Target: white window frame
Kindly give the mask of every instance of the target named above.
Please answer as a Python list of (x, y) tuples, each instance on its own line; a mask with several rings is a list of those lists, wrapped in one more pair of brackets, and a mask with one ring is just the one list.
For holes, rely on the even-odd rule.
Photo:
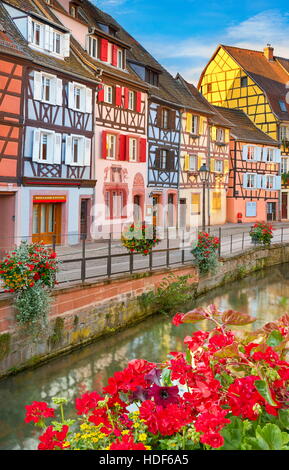
[(281, 159), (281, 173), (287, 173), (288, 171), (288, 157), (282, 156)]
[(104, 88), (104, 101), (109, 104), (113, 104), (113, 87), (110, 85), (105, 85)]
[[(253, 173), (247, 173), (247, 183), (246, 188), (249, 189), (257, 189), (257, 174)], [(253, 184), (251, 185), (247, 184), (249, 183), (249, 178), (253, 178), (254, 186)]]
[(281, 142), (283, 140), (287, 140), (285, 141), (289, 140), (289, 125), (281, 125), (280, 128), (280, 138)]
[[(89, 36), (88, 37), (88, 52), (91, 57), (95, 59), (99, 58), (98, 57), (99, 49), (99, 42), (97, 37)], [(93, 52), (94, 48), (95, 50), (95, 55)]]
[[(70, 82), (68, 85), (68, 107), (73, 110), (79, 112), (88, 113), (92, 113), (92, 90), (84, 85), (76, 82)], [(76, 108), (75, 104), (75, 90), (78, 88), (80, 91), (80, 109)]]
[(117, 152), (117, 135), (112, 133), (107, 133), (106, 135), (107, 153), (107, 159), (112, 160), (116, 160)]
[[(44, 129), (35, 129), (34, 132), (33, 139), (32, 160), (35, 162), (45, 164), (61, 164), (62, 144), (62, 135), (58, 134), (53, 131)], [(43, 136), (47, 136), (47, 159), (45, 160), (43, 159), (42, 150), (42, 142)]]
[(222, 160), (216, 159), (215, 158), (214, 167), (214, 171), (217, 173), (223, 173), (224, 169), (224, 165)]
[(220, 143), (224, 143), (225, 141), (225, 132), (223, 128), (217, 128), (216, 135), (216, 141)]
[[(275, 186), (275, 175), (264, 175), (263, 178), (263, 189), (270, 191), (274, 190)], [(271, 180), (271, 184), (270, 182)]]
[(193, 135), (197, 135), (199, 130), (199, 116), (195, 115), (192, 115), (192, 127), (191, 131)]
[[(31, 44), (36, 47), (39, 48), (43, 48), (44, 38), (44, 24), (38, 22), (33, 19), (32, 20), (32, 25), (31, 40)], [(35, 41), (36, 33), (36, 27), (39, 27), (39, 44)]]
[(129, 161), (133, 162), (137, 162), (138, 160), (138, 139), (133, 137), (129, 137)]
[(123, 69), (124, 57), (124, 53), (122, 49), (118, 49), (117, 54), (117, 67), (121, 69)]
[(197, 171), (198, 169), (198, 157), (199, 156), (190, 154), (189, 157), (189, 171)]
[(135, 92), (130, 90), (129, 89), (128, 96), (128, 109), (133, 111), (134, 109), (135, 111)]

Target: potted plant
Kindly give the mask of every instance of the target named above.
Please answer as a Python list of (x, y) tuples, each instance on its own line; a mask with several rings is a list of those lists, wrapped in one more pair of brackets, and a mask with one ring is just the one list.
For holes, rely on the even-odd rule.
[(127, 248), (129, 252), (134, 253), (139, 253), (143, 255), (143, 256), (147, 256), (157, 244), (161, 241), (156, 235), (156, 226), (149, 226), (144, 223), (140, 224), (131, 224), (129, 228), (125, 231), (123, 233), (121, 238), (123, 246)]
[(257, 222), (252, 226), (250, 231), (249, 234), (250, 234), (252, 243), (256, 245), (258, 244), (263, 245), (269, 245), (271, 244), (271, 240), (273, 237), (273, 229), (272, 225), (266, 222)]
[(220, 242), (218, 237), (211, 236), (206, 232), (200, 232), (198, 236), (198, 241), (195, 243), (191, 252), (194, 257), (200, 273), (202, 275), (212, 272), (216, 269), (218, 256), (217, 252)]

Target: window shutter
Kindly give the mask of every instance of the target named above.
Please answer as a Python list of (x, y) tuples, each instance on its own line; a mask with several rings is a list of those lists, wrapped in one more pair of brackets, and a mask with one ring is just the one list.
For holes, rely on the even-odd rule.
[(66, 165), (70, 165), (72, 161), (72, 136), (68, 136), (67, 134), (66, 138), (66, 142), (65, 157), (65, 163)]
[(192, 114), (190, 113), (186, 113), (186, 118), (187, 116), (186, 123), (186, 132), (191, 133), (192, 131)]
[(275, 188), (273, 189), (280, 190), (281, 190), (281, 176), (277, 176), (276, 174), (275, 179)]
[(204, 116), (200, 116), (199, 119), (199, 134), (202, 135), (205, 133), (205, 126), (206, 118)]
[(142, 104), (141, 102), (142, 96), (141, 92), (136, 92), (136, 112), (140, 113), (141, 111), (141, 104)]
[(121, 161), (125, 161), (126, 159), (126, 136), (124, 135), (119, 135), (119, 152), (118, 159)]
[(248, 145), (244, 145), (242, 149), (242, 159), (246, 161), (248, 156)]
[(70, 82), (69, 81), (68, 90), (68, 107), (72, 109), (74, 109), (74, 83)]
[(262, 150), (262, 160), (263, 162), (267, 162), (268, 149), (267, 147), (263, 147)]
[(44, 27), (44, 48), (47, 50), (51, 50), (50, 47), (50, 30), (51, 30), (50, 26), (46, 25)]
[(141, 138), (139, 142), (139, 161), (142, 162), (146, 162), (147, 144), (147, 142), (145, 138)]
[(225, 143), (229, 143), (230, 141), (230, 131), (229, 129), (225, 129)]
[(256, 183), (256, 186), (254, 186), (258, 189), (263, 189), (261, 188), (265, 187), (266, 176), (264, 174), (264, 178), (262, 175), (257, 174), (255, 179)]
[(274, 154), (275, 159), (274, 157), (274, 159), (276, 163), (281, 163), (281, 150), (278, 148), (276, 148)]
[(169, 117), (169, 125), (170, 129), (176, 129), (176, 111), (172, 110), (170, 110)]
[(261, 147), (255, 147), (254, 154), (255, 154), (255, 158), (257, 161), (261, 161), (262, 149)]
[(27, 19), (27, 40), (30, 44), (32, 41), (32, 18), (28, 16)]
[(97, 98), (98, 102), (104, 102), (104, 92), (105, 94), (104, 84), (102, 84), (103, 88), (98, 91)]
[(211, 129), (211, 137), (212, 141), (216, 141), (217, 137), (217, 128), (214, 126), (212, 126)]
[(166, 166), (167, 170), (171, 171), (174, 170), (175, 166), (174, 164), (175, 156), (175, 151), (171, 150), (168, 153), (168, 157)]
[(49, 51), (53, 51), (53, 38), (54, 40), (53, 28), (49, 28), (49, 45), (48, 49)]
[(85, 97), (86, 103), (86, 107), (85, 112), (91, 114), (92, 112), (92, 89), (87, 87), (86, 90)]
[(229, 172), (229, 162), (228, 160), (224, 160), (224, 172), (225, 174)]
[(124, 88), (124, 109), (128, 109), (128, 102), (129, 92), (128, 88)]
[(61, 159), (62, 141), (62, 134), (55, 133), (53, 137), (54, 137), (54, 144), (53, 159), (53, 163), (57, 164), (61, 164)]
[(210, 170), (211, 172), (215, 172), (215, 159), (211, 158), (210, 163)]
[(156, 119), (156, 123), (157, 127), (162, 127), (162, 112), (163, 108), (160, 106), (158, 106), (157, 110)]
[(117, 66), (117, 54), (118, 48), (114, 43), (112, 46), (112, 64), (113, 66)]
[(188, 171), (190, 168), (190, 158), (189, 154), (185, 154), (184, 157), (184, 171)]
[(85, 140), (84, 147), (85, 145), (84, 158), (84, 166), (90, 166), (91, 164), (91, 139), (87, 138), (83, 139)]
[(247, 188), (248, 186), (248, 174), (246, 173), (244, 174), (243, 175), (243, 188)]
[(108, 154), (107, 137), (107, 131), (103, 131), (102, 134), (102, 158), (105, 159), (106, 159)]
[(67, 33), (63, 35), (63, 56), (65, 57), (69, 57), (70, 55), (70, 33)]
[(42, 73), (40, 72), (35, 71), (34, 74), (34, 100), (41, 100), (42, 96)]
[(101, 39), (100, 44), (100, 60), (106, 62), (107, 62), (108, 58), (108, 40), (106, 39)]
[(56, 85), (56, 105), (61, 106), (62, 106), (63, 102), (63, 93), (62, 80), (57, 78), (55, 83)]
[(125, 136), (126, 140), (125, 155), (125, 160), (129, 161), (129, 157), (130, 145), (130, 136), (127, 135)]
[(36, 162), (38, 162), (40, 157), (40, 130), (35, 129), (33, 135), (33, 147), (32, 160)]
[(121, 106), (122, 96), (122, 88), (118, 86), (116, 86), (115, 89), (115, 102), (116, 106)]
[(154, 168), (159, 169), (160, 169), (160, 149), (156, 149), (155, 160)]

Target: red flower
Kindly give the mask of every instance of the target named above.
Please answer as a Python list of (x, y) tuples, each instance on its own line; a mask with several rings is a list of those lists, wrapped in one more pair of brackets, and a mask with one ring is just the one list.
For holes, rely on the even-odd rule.
[(117, 440), (113, 443), (111, 444), (109, 449), (112, 450), (146, 450), (146, 449), (143, 443), (135, 443), (132, 435), (124, 435), (121, 440)]
[(189, 410), (183, 403), (179, 404), (175, 404), (171, 403), (166, 407), (157, 406), (154, 402), (150, 400), (146, 400), (141, 404), (140, 411), (140, 418), (145, 420), (146, 424), (148, 427), (149, 432), (155, 434), (159, 433), (164, 436), (167, 435), (172, 435), (180, 431), (181, 428), (191, 422), (191, 416)]
[(27, 405), (25, 406), (26, 410), (25, 422), (28, 423), (32, 421), (35, 423), (37, 423), (44, 418), (54, 417), (54, 412), (55, 410), (53, 408), (49, 408), (47, 403), (45, 402), (40, 402), (34, 401), (31, 405)]
[(228, 395), (228, 404), (230, 405), (233, 415), (240, 416), (245, 419), (249, 419), (255, 421), (258, 417), (258, 413), (254, 409), (255, 404), (264, 405), (265, 401), (259, 393), (256, 388), (254, 384), (255, 380), (260, 380), (260, 377), (251, 375), (235, 380), (229, 387), (227, 397)]
[(216, 448), (222, 447), (224, 444), (224, 439), (220, 434), (216, 433), (209, 432), (204, 434), (203, 434), (200, 439), (200, 441), (204, 444), (210, 445), (211, 447)]
[(61, 431), (54, 431), (53, 429), (53, 425), (48, 427), (43, 435), (39, 436), (40, 443), (38, 446), (38, 450), (46, 450), (63, 449), (63, 442), (66, 438), (69, 429), (67, 425), (64, 425)]
[(155, 403), (160, 406), (165, 407), (172, 403), (179, 403), (179, 390), (178, 386), (162, 387), (155, 384), (149, 389), (148, 394), (149, 398), (153, 398)]
[(183, 323), (183, 319), (184, 315), (183, 313), (176, 313), (172, 321), (172, 324), (175, 324), (173, 325), (178, 326)]
[(76, 398), (75, 402), (75, 406), (77, 411), (77, 414), (80, 415), (86, 414), (90, 411), (96, 408), (99, 401), (103, 399), (98, 393), (94, 391), (95, 392), (87, 392), (83, 394), (80, 398)]

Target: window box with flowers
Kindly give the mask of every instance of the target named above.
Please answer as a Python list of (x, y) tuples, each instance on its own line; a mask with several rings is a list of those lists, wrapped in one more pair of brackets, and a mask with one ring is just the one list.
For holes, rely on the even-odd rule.
[(122, 245), (127, 248), (130, 253), (139, 253), (143, 255), (143, 256), (147, 256), (152, 250), (161, 240), (157, 238), (156, 231), (156, 227), (143, 224), (132, 224), (127, 230), (123, 232), (121, 239), (122, 241)]
[(22, 241), (18, 248), (11, 252), (0, 264), (0, 278), (6, 292), (12, 293), (15, 297), (15, 304), (18, 312), (16, 317), (18, 322), (22, 324), (30, 325), (41, 322), (45, 324), (50, 302), (50, 292), (57, 282), (56, 279), (56, 274), (58, 267), (58, 260), (55, 252), (41, 243), (29, 243)]
[(269, 245), (271, 244), (271, 240), (273, 237), (273, 228), (271, 224), (264, 222), (256, 222), (252, 227), (249, 233), (251, 237), (251, 240), (254, 245)]

